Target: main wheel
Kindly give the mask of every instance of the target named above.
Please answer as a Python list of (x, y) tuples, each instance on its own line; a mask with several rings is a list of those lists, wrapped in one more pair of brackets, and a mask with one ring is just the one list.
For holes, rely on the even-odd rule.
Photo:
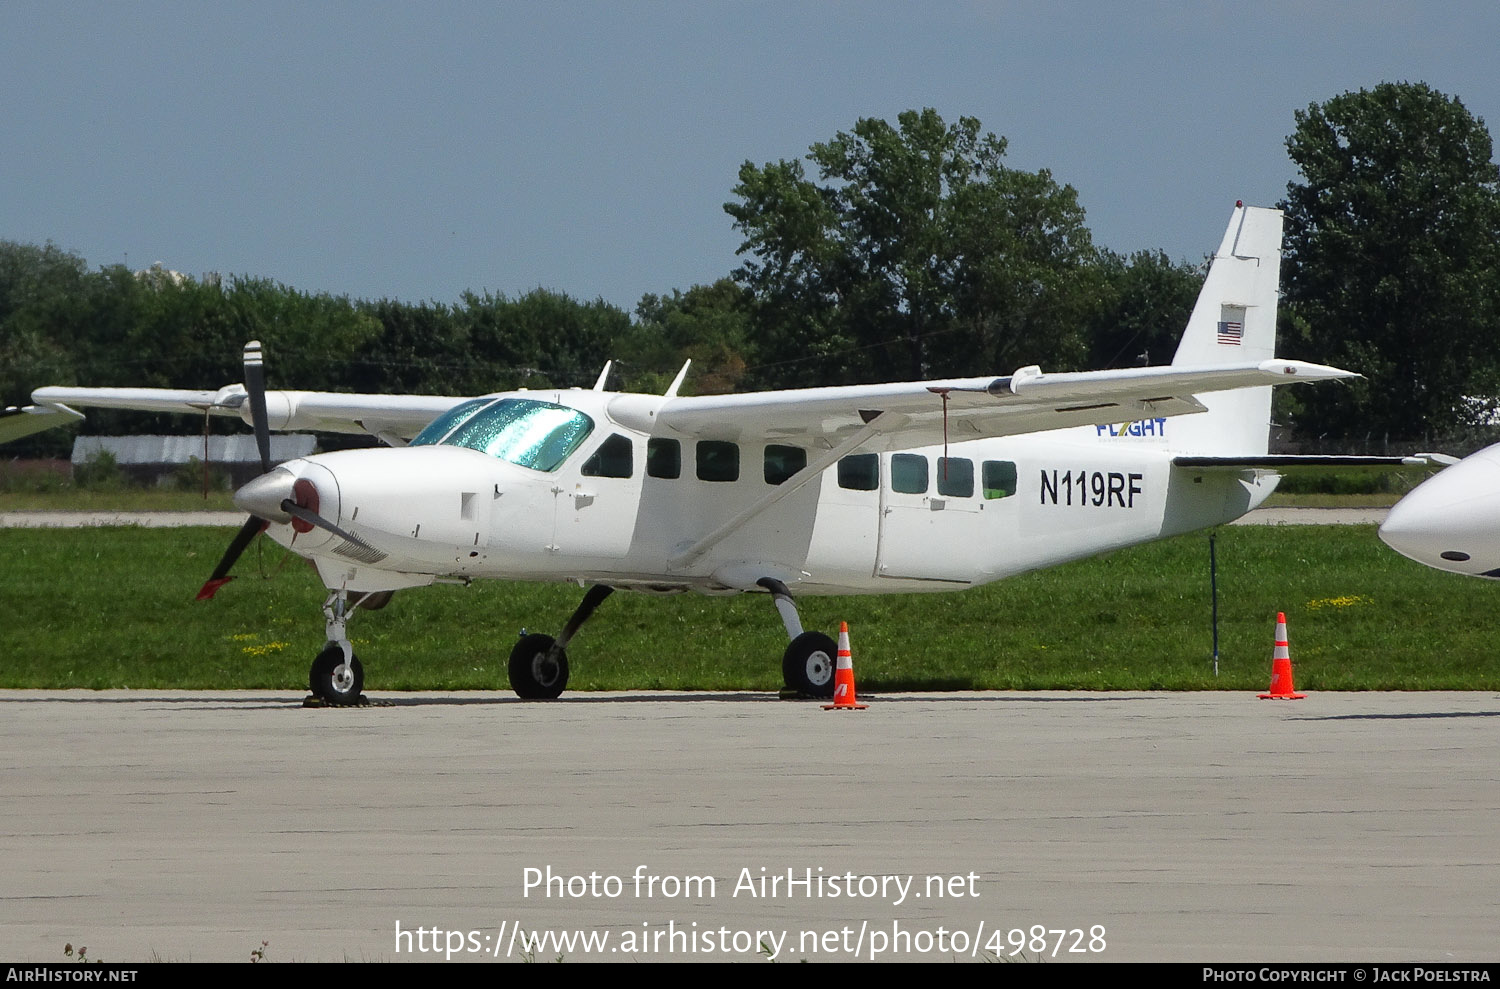
[(792, 640), (783, 655), (783, 672), (786, 685), (791, 689), (808, 696), (823, 698), (832, 698), (834, 690), (834, 677), (837, 646), (830, 637), (820, 632), (806, 631)]
[(535, 633), (521, 638), (513, 649), (509, 661), (509, 679), (514, 692), (523, 699), (554, 699), (562, 693), (568, 680), (569, 670), (565, 651), (557, 649), (555, 657), (549, 658), (548, 654), (555, 640), (551, 636)]
[(344, 668), (343, 650), (335, 643), (329, 643), (313, 662), (310, 672), (309, 687), (313, 695), (331, 704), (343, 706), (357, 703), (362, 693), (364, 678), (362, 665), (357, 657), (352, 656), (348, 667)]

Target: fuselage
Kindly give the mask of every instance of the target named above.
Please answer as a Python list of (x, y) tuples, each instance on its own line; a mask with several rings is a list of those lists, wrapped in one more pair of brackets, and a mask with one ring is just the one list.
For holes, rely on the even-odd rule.
[(410, 447), (336, 452), (292, 461), (279, 468), (315, 487), (318, 511), (369, 546), (355, 546), (331, 532), (272, 525), (272, 537), (314, 560), (328, 586), (379, 591), (449, 579), (575, 580), (662, 591), (690, 589), (713, 593), (748, 589), (770, 576), (806, 595), (955, 589), (1230, 520), (1259, 504), (1275, 486), (1276, 474), (1188, 470), (1171, 466), (1173, 420), (1166, 418), (907, 449), (854, 451), (813, 475), (802, 469), (827, 451), (773, 442), (680, 434), (653, 422), (652, 397), (568, 391), (514, 393), (477, 400), (478, 410), (428, 429)]

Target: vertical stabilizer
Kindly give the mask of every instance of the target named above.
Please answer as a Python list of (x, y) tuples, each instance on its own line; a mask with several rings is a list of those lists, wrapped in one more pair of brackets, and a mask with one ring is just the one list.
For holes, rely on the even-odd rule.
[[(1283, 214), (1278, 210), (1237, 205), (1223, 239), (1214, 256), (1186, 330), (1172, 362), (1174, 366), (1263, 361), (1274, 356)], [(1266, 454), (1268, 447), (1272, 388), (1262, 387), (1199, 396), (1209, 412), (1173, 419), (1171, 447), (1178, 452), (1225, 456)]]

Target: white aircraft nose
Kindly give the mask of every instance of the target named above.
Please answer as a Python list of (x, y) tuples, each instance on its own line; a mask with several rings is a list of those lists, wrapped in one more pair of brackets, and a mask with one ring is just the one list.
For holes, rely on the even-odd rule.
[(1394, 550), (1427, 566), (1462, 574), (1500, 577), (1500, 447), (1490, 447), (1446, 469), (1421, 484), (1394, 506), (1379, 531), (1380, 538)]

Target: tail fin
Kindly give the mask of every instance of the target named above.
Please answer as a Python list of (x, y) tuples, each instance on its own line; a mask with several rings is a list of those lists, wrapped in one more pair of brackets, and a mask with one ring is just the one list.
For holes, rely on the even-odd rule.
[[(1274, 358), (1283, 214), (1278, 210), (1236, 205), (1222, 242), (1212, 259), (1209, 271), (1172, 364), (1176, 366), (1264, 360)], [(1208, 412), (1174, 419), (1171, 445), (1177, 452), (1230, 456), (1265, 454), (1268, 450), (1272, 388), (1258, 387), (1199, 396)]]

